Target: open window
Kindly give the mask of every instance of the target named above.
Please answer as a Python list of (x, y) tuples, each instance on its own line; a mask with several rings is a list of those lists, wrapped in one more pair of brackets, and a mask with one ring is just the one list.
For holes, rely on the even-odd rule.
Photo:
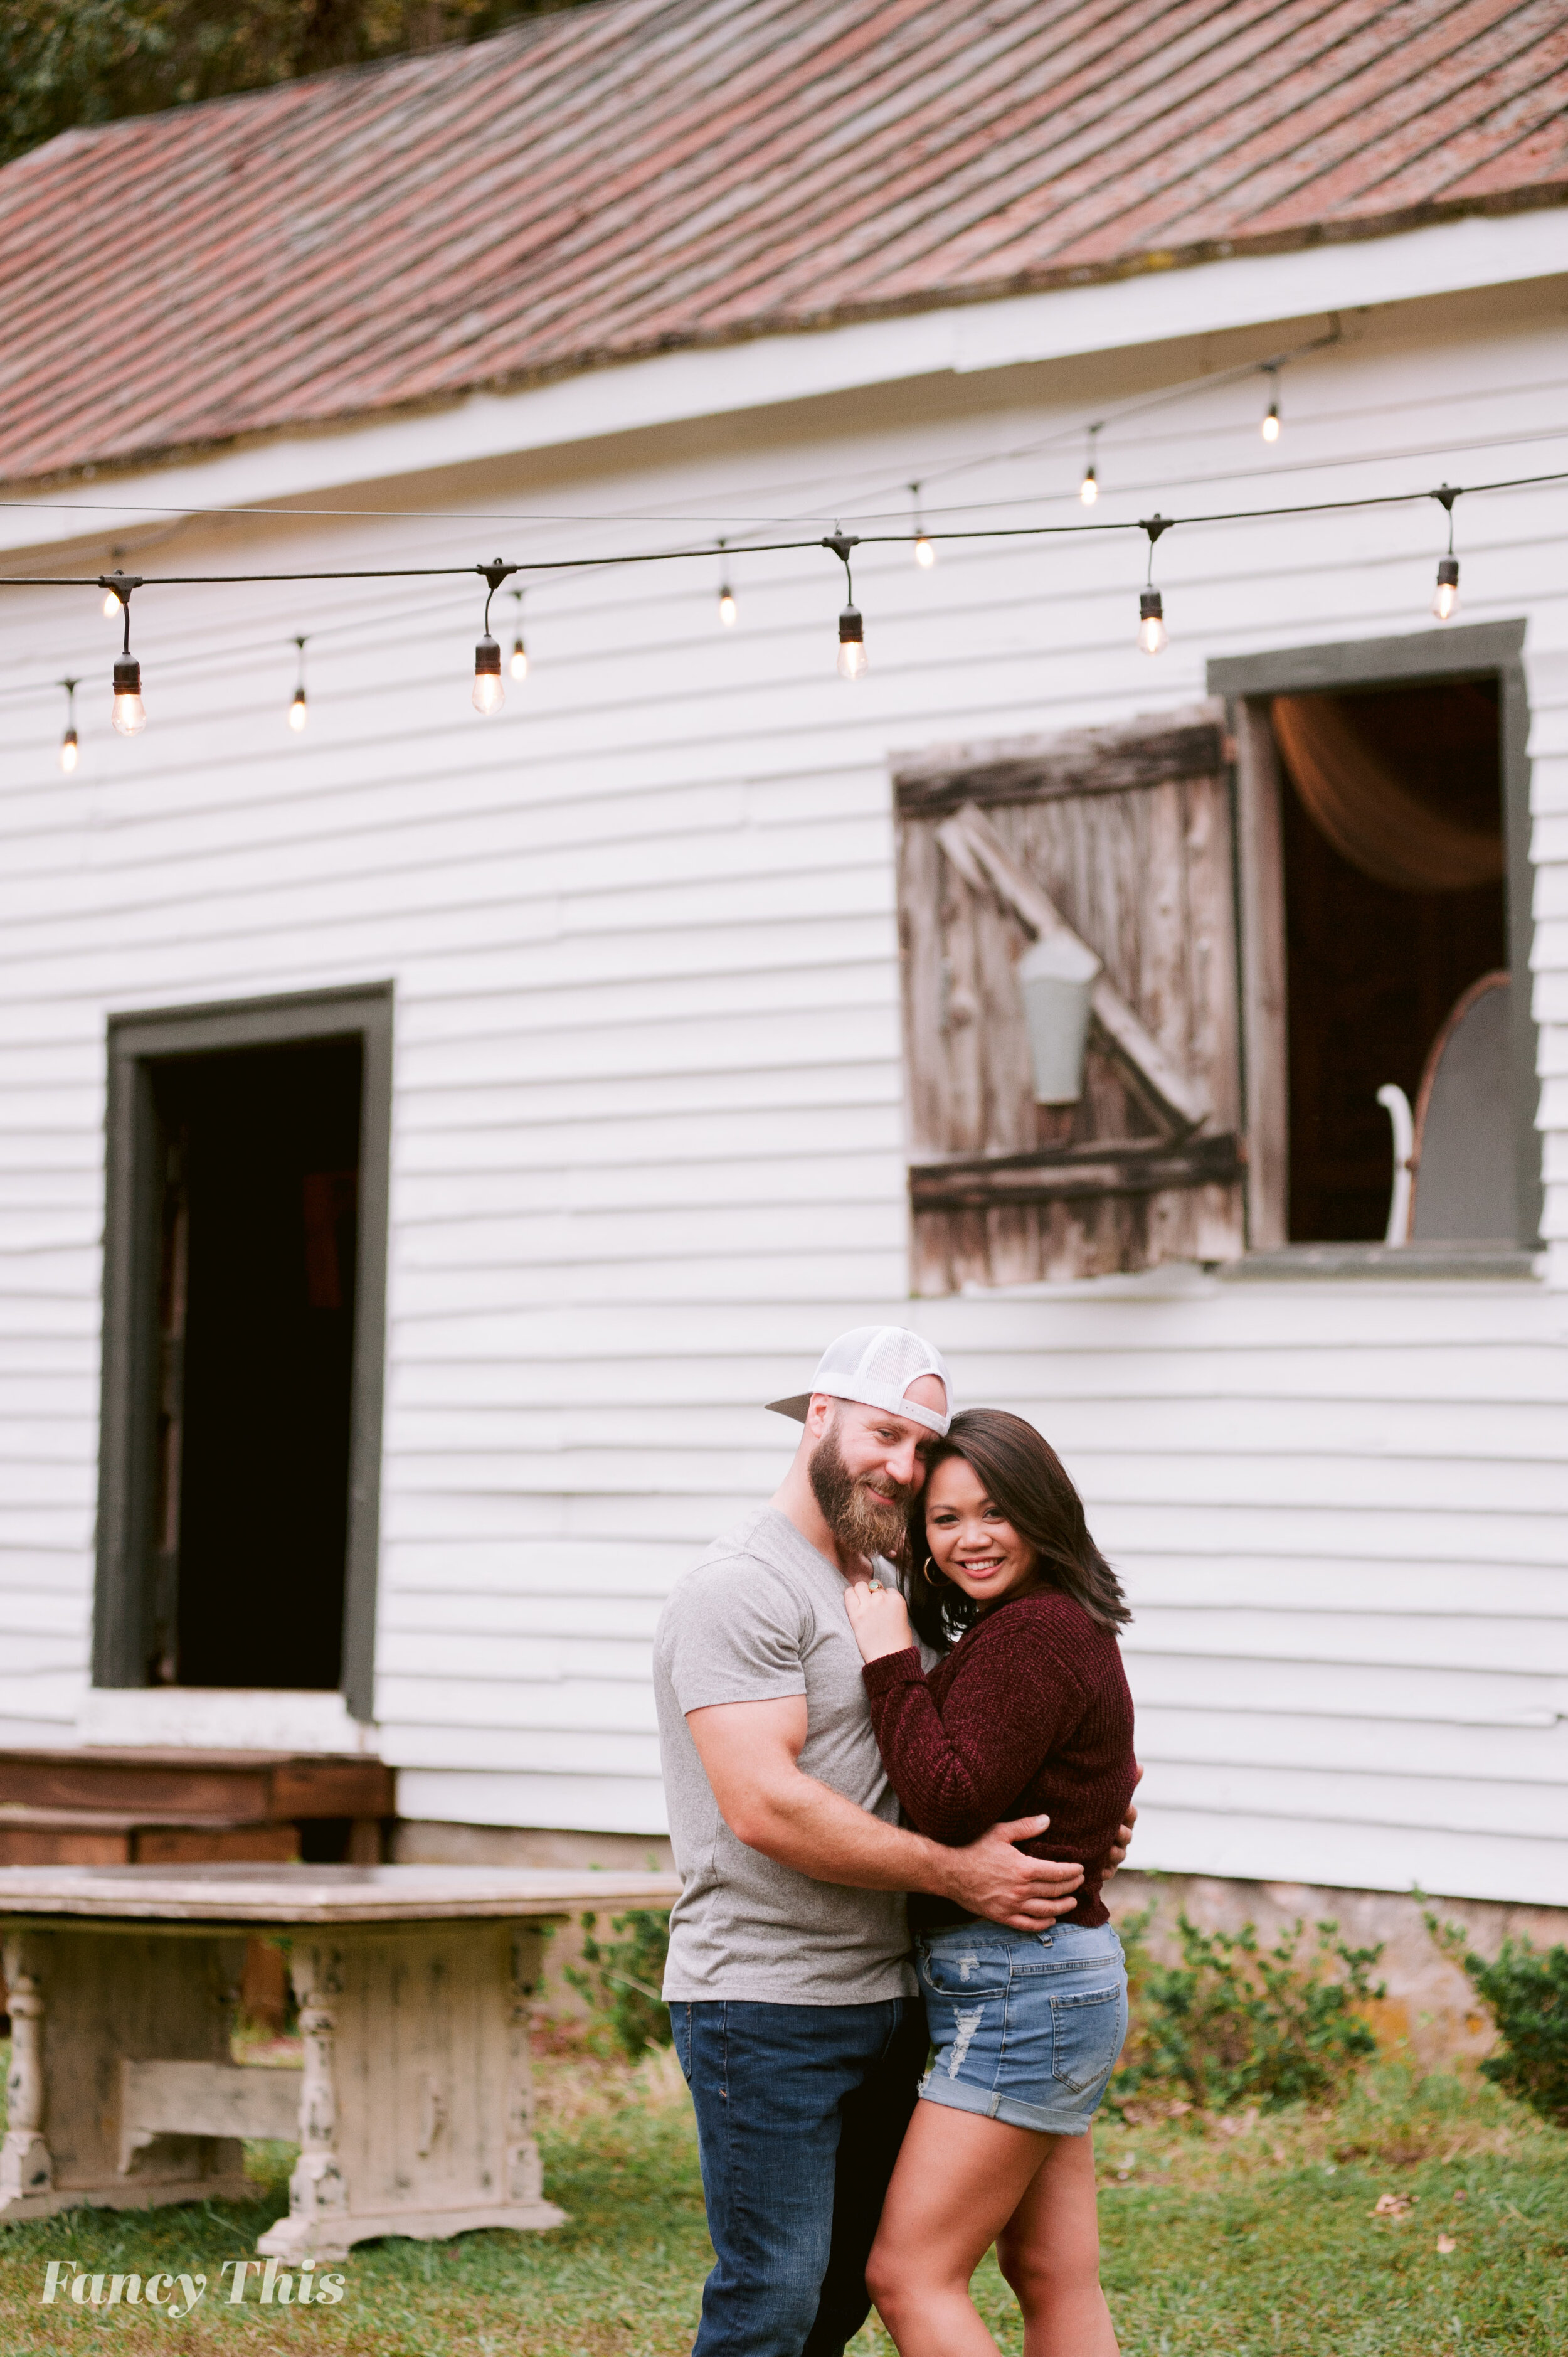
[(390, 1081), (391, 993), (374, 990), (111, 1020), (102, 1467), (95, 1682), (99, 1684), (343, 1690), (357, 1717), (370, 1717), (378, 1494)]
[(1211, 663), (1208, 684), (1228, 695), (1236, 745), (1251, 1243), (1255, 1247), (1383, 1247), (1446, 1255), (1527, 1251), (1536, 1243), (1541, 1203), (1534, 1028), (1530, 1005), (1530, 887), (1522, 626), (1512, 623)]
[(1262, 1266), (1260, 1254), (1295, 1254), (1294, 1265), (1461, 1265), (1533, 1250), (1541, 1206), (1534, 1028), (1530, 1006), (1530, 886), (1522, 625), (1505, 624), (1211, 663), (1212, 703), (1114, 728), (942, 749), (895, 764), (912, 1215), (912, 1288), (917, 1294), (1142, 1270), (1171, 1258)]
[(1226, 1260), (1244, 1250), (1243, 1144), (1230, 780), (1221, 708), (1217, 704), (1122, 727), (1024, 743), (950, 748), (897, 765), (900, 920), (910, 1127), (915, 1292), (1092, 1275), (1177, 1259)]

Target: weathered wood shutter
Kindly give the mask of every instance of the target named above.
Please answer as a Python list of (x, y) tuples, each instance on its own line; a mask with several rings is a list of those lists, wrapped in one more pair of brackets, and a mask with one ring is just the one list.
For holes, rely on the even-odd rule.
[[(1121, 727), (990, 747), (951, 748), (895, 765), (916, 1293), (1140, 1270), (1168, 1259), (1227, 1260), (1244, 1246), (1237, 968), (1230, 790), (1221, 706), (1209, 705)], [(1104, 962), (1094, 994), (1082, 1099), (1073, 1106), (1038, 1106), (1016, 962), (1032, 942), (1066, 925)]]

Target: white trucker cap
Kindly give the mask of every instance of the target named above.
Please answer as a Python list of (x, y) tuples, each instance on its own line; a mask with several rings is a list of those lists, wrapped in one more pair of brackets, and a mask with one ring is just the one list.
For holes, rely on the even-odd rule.
[[(812, 1395), (820, 1394), (898, 1414), (945, 1437), (951, 1419), (951, 1382), (940, 1353), (920, 1336), (898, 1326), (865, 1326), (841, 1334), (825, 1349), (809, 1391), (768, 1404), (771, 1410), (804, 1423)], [(905, 1396), (910, 1385), (928, 1374), (941, 1381), (949, 1405), (942, 1415)]]

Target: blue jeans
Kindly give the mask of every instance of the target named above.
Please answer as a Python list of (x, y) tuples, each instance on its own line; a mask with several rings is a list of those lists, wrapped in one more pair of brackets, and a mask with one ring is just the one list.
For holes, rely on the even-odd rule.
[(918, 1999), (835, 2007), (742, 2002), (677, 2002), (671, 2007), (677, 2055), (693, 2093), (709, 2228), (717, 2261), (705, 2284), (693, 2357), (837, 2357), (870, 2311), (864, 2273), (895, 2160), (912, 2110), (928, 2045), (925, 2020)]

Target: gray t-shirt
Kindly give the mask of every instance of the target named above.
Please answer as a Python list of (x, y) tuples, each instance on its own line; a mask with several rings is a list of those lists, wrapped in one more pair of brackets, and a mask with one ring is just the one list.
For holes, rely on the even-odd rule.
[(892, 1824), (899, 1813), (875, 1741), (861, 1674), (863, 1664), (843, 1605), (844, 1579), (779, 1510), (764, 1506), (712, 1545), (673, 1591), (659, 1621), (654, 1648), (654, 1679), (672, 1845), (683, 1892), (671, 1911), (670, 1953), (663, 1990), (667, 2001), (745, 2000), (808, 2005), (861, 2004), (914, 1993), (904, 1896), (821, 1883), (739, 1842), (722, 1818), (684, 1717), (700, 1706), (806, 1695), (809, 1734), (798, 1762), (802, 1771)]

